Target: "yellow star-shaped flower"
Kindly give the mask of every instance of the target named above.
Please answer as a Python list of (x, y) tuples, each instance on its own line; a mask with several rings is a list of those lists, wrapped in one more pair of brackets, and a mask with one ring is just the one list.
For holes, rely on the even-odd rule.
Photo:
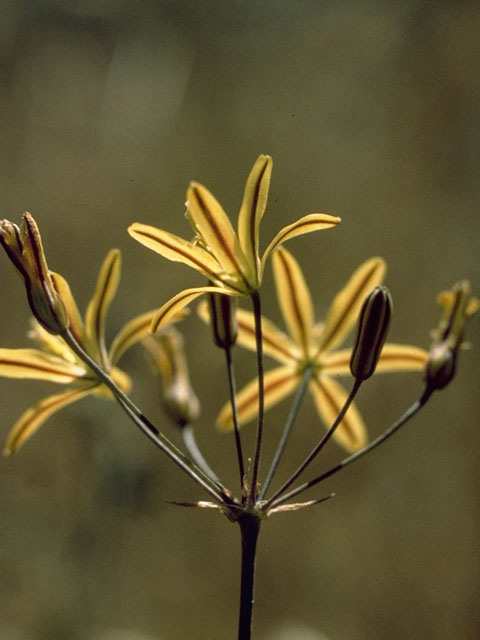
[[(325, 324), (315, 324), (311, 296), (300, 268), (292, 254), (280, 247), (273, 255), (273, 265), (277, 294), (282, 314), (290, 335), (285, 334), (266, 318), (262, 317), (263, 350), (266, 354), (281, 362), (281, 366), (266, 373), (264, 379), (265, 408), (269, 408), (293, 392), (300, 385), (306, 367), (312, 367), (312, 375), (309, 385), (318, 413), (328, 429), (332, 425), (348, 395), (343, 387), (334, 379), (338, 376), (350, 374), (351, 349), (337, 349), (347, 336), (354, 324), (366, 295), (382, 281), (386, 268), (384, 260), (376, 257), (368, 260), (358, 268), (335, 298), (327, 314)], [(428, 353), (418, 347), (386, 343), (383, 348), (376, 371), (380, 372), (410, 370), (423, 370)], [(334, 435), (338, 443), (349, 451), (357, 450), (366, 444), (366, 428), (357, 408), (352, 404)], [(258, 380), (254, 380), (236, 395), (239, 421), (243, 424), (256, 416), (258, 409)], [(238, 343), (255, 351), (255, 326), (253, 314), (243, 310), (237, 310)], [(218, 416), (217, 424), (221, 430), (231, 429), (233, 424), (231, 404), (226, 404)], [(203, 319), (208, 318), (208, 307), (201, 304), (199, 311)]]
[[(38, 343), (39, 348), (14, 349), (0, 348), (0, 376), (11, 378), (38, 379), (68, 385), (68, 390), (47, 397), (22, 414), (10, 432), (4, 450), (6, 456), (15, 453), (39, 428), (51, 415), (70, 404), (90, 394), (107, 397), (113, 397), (110, 391), (64, 341), (60, 336), (49, 333), (37, 320), (33, 320), (33, 329), (28, 335)], [(108, 352), (105, 346), (104, 330), (106, 314), (117, 289), (121, 271), (121, 256), (119, 250), (111, 250), (102, 264), (93, 296), (87, 308), (84, 321), (80, 314), (67, 282), (61, 275), (49, 271), (48, 275), (65, 309), (69, 322), (69, 329), (78, 343), (113, 379), (123, 391), (128, 391), (131, 385), (129, 377), (114, 365), (128, 348), (148, 334), (150, 325), (156, 310), (145, 313), (128, 322), (115, 337)]]
[(334, 226), (340, 222), (340, 218), (326, 214), (309, 214), (280, 230), (268, 246), (261, 258), (259, 252), (259, 226), (266, 207), (272, 168), (272, 158), (262, 154), (255, 163), (248, 177), (238, 218), (238, 232), (236, 233), (221, 205), (205, 187), (195, 182), (191, 183), (187, 191), (187, 216), (195, 231), (195, 237), (192, 243), (158, 228), (138, 223), (132, 224), (128, 230), (132, 237), (169, 260), (181, 262), (200, 272), (212, 282), (214, 286), (189, 288), (176, 295), (161, 307), (152, 324), (152, 330), (156, 330), (170, 321), (173, 316), (196, 298), (206, 292), (220, 293), (232, 296), (246, 296), (257, 290), (260, 286), (266, 261), (275, 248), (293, 237)]

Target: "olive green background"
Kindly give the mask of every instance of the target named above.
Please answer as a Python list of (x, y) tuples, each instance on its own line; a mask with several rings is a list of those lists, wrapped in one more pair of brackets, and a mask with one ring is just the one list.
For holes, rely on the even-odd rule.
[[(396, 304), (390, 340), (428, 347), (437, 320), (436, 293), (465, 277), (479, 295), (479, 118), (480, 10), (477, 2), (207, 1), (7, 1), (1, 5), (0, 185), (2, 216), (18, 222), (24, 209), (32, 212), (41, 228), (50, 267), (67, 277), (82, 309), (88, 302), (101, 261), (110, 247), (120, 247), (124, 258), (121, 286), (108, 320), (109, 337), (134, 315), (155, 307), (182, 288), (204, 283), (200, 275), (163, 259), (132, 241), (125, 229), (133, 221), (155, 224), (190, 239), (192, 233), (184, 218), (185, 189), (191, 178), (206, 184), (235, 219), (248, 173), (258, 153), (270, 153), (275, 161), (269, 204), (260, 232), (263, 248), (280, 227), (311, 211), (341, 215), (342, 227), (291, 241), (289, 247), (300, 260), (311, 287), (318, 319), (355, 267), (371, 255), (383, 255), (390, 265), (386, 281)], [(89, 398), (53, 417), (14, 459), (0, 461), (0, 639), (10, 640), (227, 640), (235, 637), (239, 565), (239, 537), (235, 526), (215, 513), (174, 507), (163, 501), (205, 499), (204, 495), (130, 425), (115, 403)], [(405, 430), (372, 455), (312, 491), (312, 498), (335, 492), (336, 498), (312, 509), (272, 517), (261, 531), (255, 621), (255, 640), (474, 639), (479, 635), (479, 318), (470, 327), (471, 350), (462, 354), (457, 377)], [(216, 433), (212, 423), (227, 394), (222, 354), (211, 345), (209, 332), (193, 314), (182, 324), (193, 382), (203, 406), (197, 436), (209, 460), (230, 486), (237, 486), (233, 438)], [(422, 387), (419, 373), (377, 376), (362, 388), (358, 403), (373, 435), (378, 434), (418, 396)], [(3, 255), (0, 266), (2, 287), (1, 346), (26, 347), (29, 313), (20, 281)], [(179, 439), (160, 409), (157, 382), (139, 348), (121, 361), (135, 381), (133, 397), (173, 440)], [(60, 387), (42, 382), (0, 381), (1, 439), (25, 408)], [(323, 432), (308, 397), (278, 479), (294, 468)], [(267, 415), (264, 461), (268, 461), (289, 406), (288, 400)], [(269, 266), (262, 295), (265, 313), (280, 323)], [(238, 349), (235, 355), (240, 385), (254, 376), (253, 356)], [(333, 443), (315, 466), (320, 473), (343, 454)], [(247, 451), (253, 447), (253, 427), (243, 430)]]

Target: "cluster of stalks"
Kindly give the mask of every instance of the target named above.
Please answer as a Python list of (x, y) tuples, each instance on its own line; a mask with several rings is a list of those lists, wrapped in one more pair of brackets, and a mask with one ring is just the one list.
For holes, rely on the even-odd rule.
[[(237, 338), (237, 314), (231, 293), (224, 294), (217, 284), (205, 288), (209, 294), (209, 319), (215, 344), (224, 352), (228, 380), (230, 405), (238, 468), (238, 486), (236, 491), (226, 487), (207, 463), (196, 442), (192, 423), (198, 413), (198, 403), (190, 387), (179, 334), (173, 329), (161, 330), (157, 340), (142, 335), (145, 346), (157, 361), (162, 377), (165, 403), (171, 417), (181, 428), (186, 454), (172, 443), (144, 414), (131, 399), (117, 377), (103, 347), (103, 336), (99, 330), (97, 353), (91, 347), (92, 341), (83, 340), (63, 281), (47, 268), (39, 233), (33, 218), (26, 213), (22, 230), (5, 220), (1, 223), (0, 240), (25, 283), (31, 310), (42, 329), (65, 345), (77, 363), (83, 363), (86, 373), (80, 376), (82, 385), (87, 381), (106, 387), (128, 417), (148, 439), (209, 495), (209, 501), (200, 501), (190, 506), (220, 510), (230, 521), (238, 524), (241, 536), (241, 579), (238, 627), (238, 640), (251, 639), (257, 541), (263, 520), (278, 512), (295, 510), (327, 500), (331, 495), (298, 503), (299, 496), (369, 453), (393, 435), (423, 408), (435, 390), (443, 389), (454, 378), (458, 353), (463, 341), (465, 323), (479, 305), (469, 294), (468, 282), (463, 281), (454, 286), (443, 302), (444, 313), (436, 333), (434, 343), (424, 362), (424, 386), (415, 402), (392, 424), (373, 440), (351, 452), (332, 467), (309, 479), (305, 479), (306, 472), (338, 429), (364, 382), (372, 376), (380, 359), (390, 323), (392, 307), (390, 295), (385, 286), (377, 286), (365, 295), (358, 315), (356, 336), (350, 357), (350, 367), (353, 383), (344, 403), (325, 434), (293, 473), (277, 489), (271, 489), (306, 391), (315, 375), (318, 365), (313, 357), (296, 373), (300, 378), (277, 448), (265, 474), (260, 473), (265, 420), (264, 347), (265, 333), (262, 327), (261, 297), (257, 287), (249, 291), (254, 320), (253, 328), (258, 380), (255, 448), (246, 455), (242, 442), (233, 360), (233, 351)], [(0, 352), (0, 374), (21, 377), (8, 349)], [(107, 304), (100, 291), (96, 296), (100, 301), (89, 315), (102, 319)], [(195, 194), (202, 206), (212, 206), (197, 184)], [(263, 180), (268, 162), (264, 160), (257, 180)], [(145, 327), (155, 317), (141, 317)], [(110, 275), (104, 274), (105, 289), (108, 289)], [(112, 256), (109, 264), (113, 273), (116, 257)], [(138, 321), (133, 328), (140, 332)]]

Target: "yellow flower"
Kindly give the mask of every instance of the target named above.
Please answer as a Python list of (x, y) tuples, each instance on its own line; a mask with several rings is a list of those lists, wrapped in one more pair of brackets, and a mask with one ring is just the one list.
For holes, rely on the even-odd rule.
[(212, 282), (213, 286), (189, 288), (176, 295), (161, 307), (152, 324), (153, 331), (168, 323), (172, 316), (185, 307), (197, 297), (207, 292), (220, 293), (232, 296), (246, 296), (257, 290), (260, 286), (266, 261), (274, 249), (291, 238), (317, 230), (329, 228), (338, 224), (340, 218), (326, 214), (310, 214), (283, 228), (272, 240), (261, 258), (259, 252), (259, 226), (266, 207), (272, 168), (272, 158), (262, 154), (255, 163), (248, 177), (238, 218), (238, 233), (236, 233), (221, 205), (205, 187), (195, 182), (191, 183), (187, 191), (187, 216), (195, 231), (195, 239), (190, 242), (158, 228), (138, 223), (132, 224), (128, 230), (132, 237), (169, 260), (181, 262), (200, 272)]
[[(53, 335), (33, 319), (33, 329), (28, 335), (38, 343), (39, 348), (14, 349), (0, 348), (0, 376), (12, 378), (39, 379), (69, 385), (66, 391), (45, 398), (24, 413), (16, 423), (8, 436), (4, 451), (5, 456), (13, 454), (31, 437), (50, 416), (64, 407), (90, 394), (112, 398), (110, 391), (75, 353), (70, 349), (59, 335)], [(84, 321), (81, 316), (66, 280), (58, 274), (49, 271), (48, 276), (68, 315), (69, 329), (79, 344), (114, 380), (123, 391), (128, 391), (131, 385), (129, 377), (114, 366), (124, 352), (148, 333), (152, 318), (157, 311), (151, 311), (135, 318), (126, 324), (115, 337), (108, 352), (105, 346), (104, 328), (106, 315), (118, 285), (121, 267), (121, 256), (119, 250), (110, 250), (101, 267), (93, 296), (87, 307)]]
[[(312, 367), (312, 373), (309, 388), (320, 416), (327, 428), (331, 426), (345, 402), (348, 394), (334, 378), (350, 373), (351, 348), (337, 349), (353, 327), (363, 302), (368, 293), (382, 281), (386, 268), (384, 260), (377, 257), (369, 259), (356, 270), (344, 287), (336, 296), (328, 312), (324, 324), (315, 324), (311, 296), (297, 261), (287, 250), (280, 248), (273, 254), (273, 264), (277, 295), (284, 320), (290, 335), (285, 334), (266, 318), (262, 318), (263, 349), (266, 354), (281, 362), (281, 366), (266, 373), (264, 378), (265, 408), (271, 407), (291, 393), (299, 386), (306, 367)], [(423, 370), (427, 356), (426, 351), (417, 347), (386, 343), (381, 353), (376, 370), (380, 372), (407, 370)], [(356, 407), (352, 404), (334, 435), (338, 443), (349, 451), (357, 450), (366, 444), (366, 427)], [(258, 380), (254, 380), (237, 394), (238, 420), (243, 424), (256, 416), (258, 409)], [(242, 310), (237, 310), (238, 342), (248, 348), (255, 350), (255, 327), (253, 314)], [(225, 430), (232, 428), (232, 407), (228, 404), (222, 408), (216, 423), (220, 429)], [(208, 309), (202, 304), (199, 311), (202, 318), (208, 317)]]

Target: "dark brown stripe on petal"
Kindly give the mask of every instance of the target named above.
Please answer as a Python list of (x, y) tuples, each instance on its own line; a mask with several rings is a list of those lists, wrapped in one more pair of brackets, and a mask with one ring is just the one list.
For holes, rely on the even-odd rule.
[(225, 239), (214, 218), (211, 214), (204, 200), (196, 187), (191, 188), (195, 194), (198, 203), (204, 215), (215, 234), (219, 242), (222, 246), (237, 274), (241, 277), (245, 284), (247, 290), (251, 287), (238, 261), (237, 257), (232, 251)]
[(321, 343), (324, 345), (332, 340), (333, 338), (338, 332), (343, 325), (352, 306), (352, 303), (365, 296), (367, 292), (365, 291), (373, 274), (376, 270), (379, 264), (375, 262), (359, 284), (357, 288), (350, 298), (350, 302), (343, 310), (343, 312), (337, 320), (336, 325), (331, 328), (329, 334), (323, 335), (321, 337)]
[[(323, 393), (326, 400), (333, 411), (333, 415), (338, 415), (342, 407), (337, 404), (334, 397), (330, 394), (328, 390), (322, 383), (320, 379), (314, 377), (314, 383), (316, 383)], [(339, 424), (337, 428), (342, 429), (346, 432), (351, 443), (354, 443), (355, 447), (357, 443), (357, 438), (355, 432), (350, 423), (348, 419), (348, 410), (347, 413)], [(327, 430), (329, 427), (327, 425)]]
[(143, 231), (135, 231), (136, 234), (143, 236), (150, 239), (163, 245), (174, 252), (178, 253), (183, 256), (191, 262), (196, 265), (209, 277), (213, 280), (221, 281), (222, 283), (221, 276), (216, 273), (210, 269), (203, 263), (186, 251), (181, 249), (174, 245), (169, 244), (166, 240), (160, 239), (154, 235)]
[(75, 380), (82, 376), (76, 374), (65, 372), (64, 370), (56, 369), (53, 367), (44, 366), (36, 364), (27, 363), (20, 361), (4, 359), (0, 359), (0, 365), (4, 365), (16, 367), (21, 368), (28, 370), (35, 370), (43, 372), (62, 376), (70, 378), (73, 380)]
[[(286, 374), (280, 378), (271, 380), (271, 381), (264, 385), (264, 393), (266, 396), (269, 392), (273, 391), (286, 382), (292, 379), (292, 372), (286, 372)], [(257, 399), (258, 402), (258, 385), (257, 388), (253, 389), (249, 395), (242, 399), (242, 401), (237, 404), (237, 406), (239, 413)]]
[(308, 354), (308, 342), (303, 321), (303, 318), (300, 309), (299, 302), (295, 293), (295, 287), (291, 271), (283, 253), (278, 250), (277, 255), (280, 260), (281, 260), (288, 283), (288, 291), (292, 307), (297, 320), (297, 324), (300, 329), (301, 335), (301, 340), (302, 344), (300, 346), (305, 354)]
[[(255, 186), (255, 188), (252, 205), (252, 210), (250, 218), (250, 230), (249, 228), (250, 241), (252, 249), (252, 252), (255, 256), (256, 248), (256, 218), (257, 220), (256, 212), (258, 205), (259, 196), (261, 184), (266, 171), (269, 164), (269, 160), (270, 159), (266, 158), (264, 165)], [(257, 261), (255, 258), (254, 262), (254, 266), (257, 279), (258, 279), (258, 268)]]
[[(270, 339), (268, 335), (265, 335), (262, 331), (262, 338), (263, 342), (283, 354), (291, 360), (296, 360), (291, 353), (281, 345)], [(240, 320), (238, 320), (238, 325), (244, 332), (248, 333), (253, 337), (255, 337), (255, 330), (251, 325), (247, 325)]]

